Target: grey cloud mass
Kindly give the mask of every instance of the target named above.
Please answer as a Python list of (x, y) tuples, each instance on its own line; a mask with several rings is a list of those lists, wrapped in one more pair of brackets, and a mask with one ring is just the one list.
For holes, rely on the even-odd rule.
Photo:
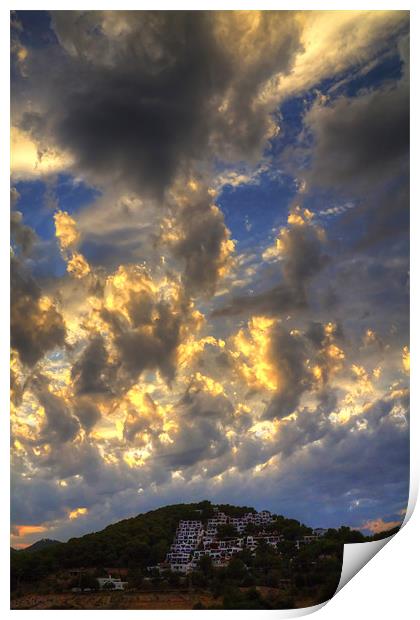
[(402, 12), (200, 11), (76, 11), (15, 14), (12, 20), (12, 93), (11, 286), (13, 521), (16, 538), (25, 525), (45, 527), (49, 537), (68, 539), (163, 504), (204, 499), (267, 508), (316, 526), (353, 526), (403, 510), (407, 501), (409, 422), (408, 238), (409, 206), (409, 82), (408, 15)]
[(393, 88), (381, 89), (352, 98), (340, 97), (330, 105), (315, 105), (305, 117), (305, 122), (314, 136), (315, 145), (311, 155), (313, 163), (308, 176), (312, 183), (338, 187), (342, 189), (355, 184), (359, 193), (367, 185), (384, 179), (389, 175), (395, 175), (405, 171), (409, 144), (409, 88), (404, 84)]
[[(222, 12), (120, 12), (118, 24), (113, 24), (111, 15), (105, 11), (75, 11), (52, 13), (52, 25), (67, 57), (57, 59), (66, 66), (66, 80), (56, 70), (55, 82), (49, 81), (50, 99), (44, 114), (26, 114), (25, 126), (38, 133), (50, 134), (57, 143), (74, 154), (78, 167), (98, 180), (109, 179), (110, 169), (114, 181), (126, 183), (134, 190), (162, 196), (178, 172), (190, 173), (192, 161), (207, 159), (209, 148), (222, 157), (255, 158), (264, 144), (270, 125), (267, 107), (257, 101), (259, 89), (270, 77), (282, 71), (287, 72), (300, 45), (300, 28), (294, 14), (270, 12), (263, 14), (257, 30), (250, 26), (248, 32), (234, 15), (231, 20)], [(253, 41), (261, 42), (261, 34), (266, 44), (253, 50)], [(235, 45), (242, 48), (243, 58)]]
[(11, 262), (11, 346), (16, 349), (23, 364), (27, 366), (33, 366), (49, 351), (56, 347), (62, 347), (65, 342), (66, 329), (62, 316), (53, 303), (42, 301), (42, 291), (31, 275), (30, 275), (17, 257), (12, 257)]
[(234, 315), (252, 311), (259, 312), (274, 316), (305, 308), (308, 304), (307, 288), (312, 279), (316, 277), (329, 262), (329, 258), (325, 251), (326, 241), (322, 231), (309, 220), (298, 225), (290, 224), (288, 228), (282, 229), (279, 239), (281, 244), (279, 270), (282, 281), (276, 286), (266, 291), (236, 298), (229, 304), (216, 310), (213, 315), (218, 316)]

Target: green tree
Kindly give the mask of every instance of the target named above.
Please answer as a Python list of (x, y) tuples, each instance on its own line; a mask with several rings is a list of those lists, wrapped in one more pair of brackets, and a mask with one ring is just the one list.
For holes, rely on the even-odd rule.
[(228, 577), (235, 580), (242, 580), (247, 574), (247, 569), (243, 561), (237, 557), (233, 557), (230, 561), (227, 568), (226, 572)]
[(199, 564), (199, 568), (202, 573), (208, 577), (213, 573), (213, 563), (209, 555), (203, 555), (200, 559)]
[(221, 539), (229, 539), (238, 537), (238, 533), (236, 528), (231, 524), (220, 524), (217, 529), (217, 534), (220, 540)]

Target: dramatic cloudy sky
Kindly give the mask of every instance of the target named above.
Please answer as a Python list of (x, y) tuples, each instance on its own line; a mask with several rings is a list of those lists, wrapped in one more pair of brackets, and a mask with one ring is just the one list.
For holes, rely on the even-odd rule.
[(398, 523), (405, 511), (408, 489), (408, 259), (409, 23), (408, 12), (44, 12), (12, 13), (12, 314), (12, 544), (19, 547), (43, 536), (64, 540), (161, 505), (206, 498), (270, 509), (315, 526), (349, 525), (373, 531)]

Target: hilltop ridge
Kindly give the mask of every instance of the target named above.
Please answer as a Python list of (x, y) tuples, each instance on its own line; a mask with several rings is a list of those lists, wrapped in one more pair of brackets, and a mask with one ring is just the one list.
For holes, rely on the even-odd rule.
[[(343, 547), (345, 543), (360, 542), (373, 539), (347, 527), (314, 530), (299, 521), (265, 511), (257, 512), (254, 507), (223, 504), (214, 505), (206, 499), (201, 502), (166, 506), (111, 524), (103, 529), (62, 543), (46, 540), (35, 543), (28, 549), (11, 553), (11, 577), (12, 591), (18, 595), (29, 592), (68, 592), (72, 582), (80, 589), (81, 574), (86, 588), (91, 589), (97, 587), (97, 578), (106, 574), (123, 575), (129, 592), (138, 592), (151, 587), (163, 592), (168, 588), (185, 588), (186, 579), (195, 592), (202, 588), (218, 597), (233, 589), (237, 597), (235, 604), (240, 605), (240, 587), (277, 588), (281, 585), (283, 599), (296, 601), (296, 592), (301, 592), (312, 601), (326, 600), (335, 591), (341, 572)], [(192, 537), (191, 523), (198, 524)]]

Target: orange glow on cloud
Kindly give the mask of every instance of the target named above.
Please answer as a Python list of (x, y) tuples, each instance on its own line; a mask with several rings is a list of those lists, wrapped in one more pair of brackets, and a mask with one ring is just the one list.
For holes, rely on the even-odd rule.
[(44, 532), (47, 530), (47, 527), (40, 525), (18, 525), (17, 527), (16, 525), (17, 532), (16, 536), (21, 537), (33, 534), (36, 534)]
[(371, 531), (371, 532), (375, 534), (383, 531), (387, 531), (402, 524), (401, 521), (392, 521), (386, 522), (381, 518), (371, 520), (364, 522), (360, 529), (367, 529)]

